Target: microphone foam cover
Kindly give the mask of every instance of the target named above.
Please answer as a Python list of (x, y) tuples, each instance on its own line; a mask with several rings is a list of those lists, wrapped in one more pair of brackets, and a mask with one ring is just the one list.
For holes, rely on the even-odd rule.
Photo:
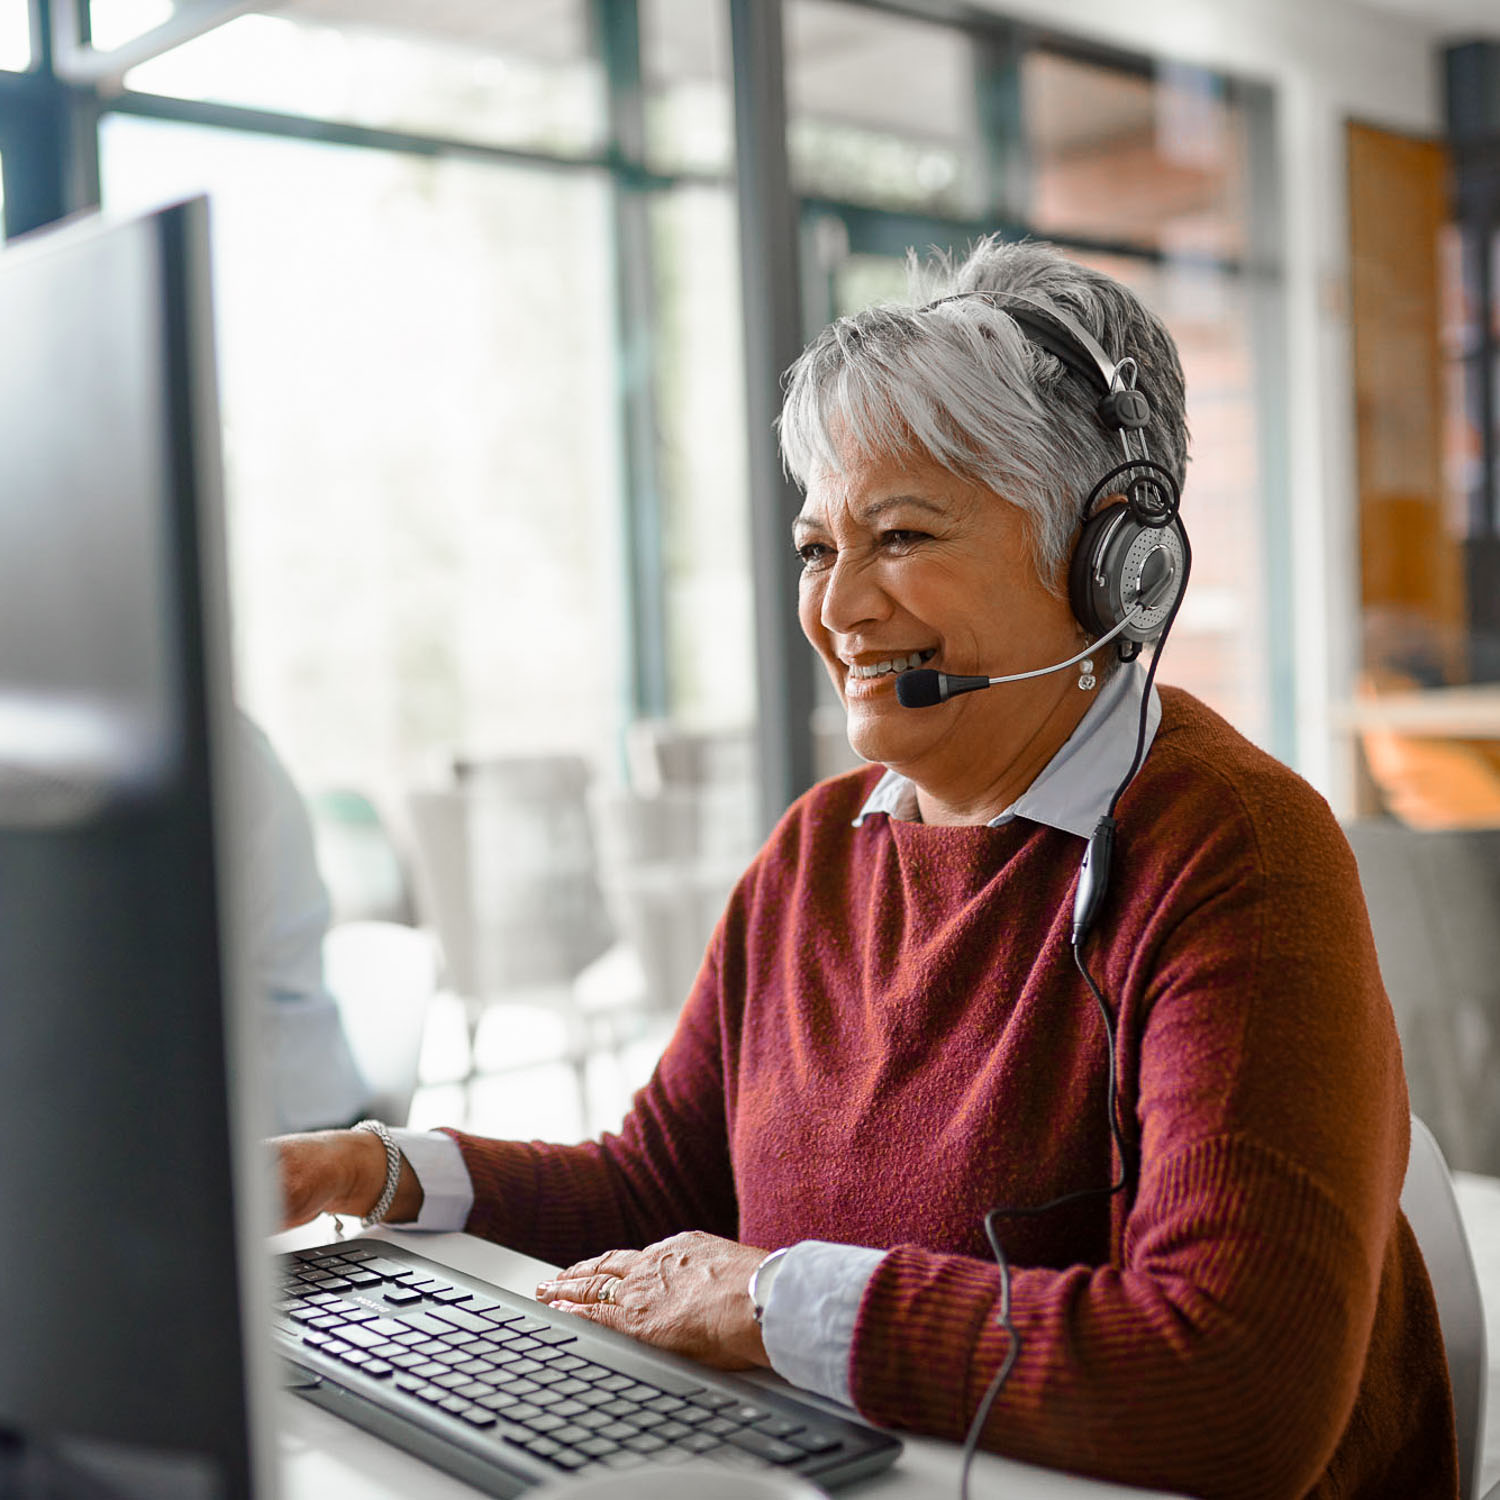
[(898, 675), (895, 686), (898, 702), (905, 708), (919, 708), (935, 706), (942, 701), (940, 674), (935, 670), (928, 668), (905, 671)]

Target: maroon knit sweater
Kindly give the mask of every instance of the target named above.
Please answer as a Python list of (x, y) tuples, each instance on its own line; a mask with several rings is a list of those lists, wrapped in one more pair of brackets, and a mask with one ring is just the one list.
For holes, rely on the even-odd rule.
[[(1162, 725), (1143, 769), (1122, 800), (1112, 887), (1085, 951), (1117, 1018), (1121, 1107), (1141, 1168), (1128, 1192), (1003, 1225), (1023, 1350), (984, 1433), (985, 1446), (1032, 1462), (1209, 1497), (1345, 1497), (1450, 1500), (1458, 1493), (1452, 1405), (1431, 1285), (1399, 1203), (1410, 1124), (1401, 1059), (1350, 851), (1323, 800), (1185, 692), (1164, 689)], [(851, 827), (880, 771), (873, 767), (817, 786), (789, 811), (734, 893), (669, 1047), (617, 1136), (571, 1147), (486, 1141), (455, 1132), (477, 1189), (468, 1229), (557, 1264), (696, 1227), (767, 1249), (810, 1237), (888, 1249), (862, 1300), (850, 1358), (852, 1394), (870, 1419), (958, 1440), (1007, 1347), (996, 1321), (999, 1279), (980, 1227), (989, 1206), (1032, 1203), (1111, 1179), (1103, 1028), (1067, 948), (1080, 839), (1019, 819), (999, 828), (926, 826), (877, 816)]]

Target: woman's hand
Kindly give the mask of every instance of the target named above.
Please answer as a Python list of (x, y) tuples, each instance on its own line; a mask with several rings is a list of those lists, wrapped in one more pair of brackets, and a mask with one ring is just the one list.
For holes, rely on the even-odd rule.
[(768, 1252), (700, 1232), (686, 1232), (640, 1250), (614, 1250), (572, 1266), (537, 1287), (537, 1299), (628, 1334), (644, 1342), (692, 1357), (717, 1368), (741, 1369), (769, 1363), (747, 1291), (750, 1276)]
[[(273, 1140), (282, 1195), (282, 1229), (292, 1228), (325, 1213), (363, 1216), (372, 1210), (384, 1190), (387, 1157), (380, 1139), (369, 1131), (339, 1130), (283, 1136)], [(408, 1222), (418, 1216), (423, 1195), (412, 1169), (403, 1157), (397, 1194), (386, 1217), (389, 1222)]]

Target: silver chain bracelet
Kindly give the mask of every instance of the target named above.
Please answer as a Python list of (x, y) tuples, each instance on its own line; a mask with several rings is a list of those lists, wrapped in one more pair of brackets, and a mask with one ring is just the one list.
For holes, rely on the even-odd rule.
[[(386, 1175), (383, 1191), (371, 1211), (360, 1219), (360, 1226), (365, 1229), (373, 1228), (384, 1220), (394, 1200), (400, 1180), (402, 1156), (390, 1132), (385, 1123), (371, 1119), (366, 1119), (358, 1122), (352, 1129), (376, 1135), (384, 1148), (386, 1159)], [(342, 1225), (336, 1217), (335, 1222), (341, 1237)]]

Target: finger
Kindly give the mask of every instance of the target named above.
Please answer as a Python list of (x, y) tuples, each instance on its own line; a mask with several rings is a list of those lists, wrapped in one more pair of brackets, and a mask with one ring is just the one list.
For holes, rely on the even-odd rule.
[(548, 1302), (549, 1309), (567, 1313), (621, 1332), (628, 1332), (622, 1310), (617, 1304), (602, 1302), (575, 1302), (563, 1299)]
[(563, 1270), (555, 1280), (577, 1279), (608, 1272), (622, 1277), (640, 1257), (641, 1252), (628, 1249), (612, 1249), (597, 1256), (577, 1262)]
[(579, 1277), (569, 1276), (538, 1284), (536, 1294), (538, 1300), (547, 1301), (555, 1299), (576, 1303), (618, 1303), (623, 1289), (623, 1279), (611, 1273)]

